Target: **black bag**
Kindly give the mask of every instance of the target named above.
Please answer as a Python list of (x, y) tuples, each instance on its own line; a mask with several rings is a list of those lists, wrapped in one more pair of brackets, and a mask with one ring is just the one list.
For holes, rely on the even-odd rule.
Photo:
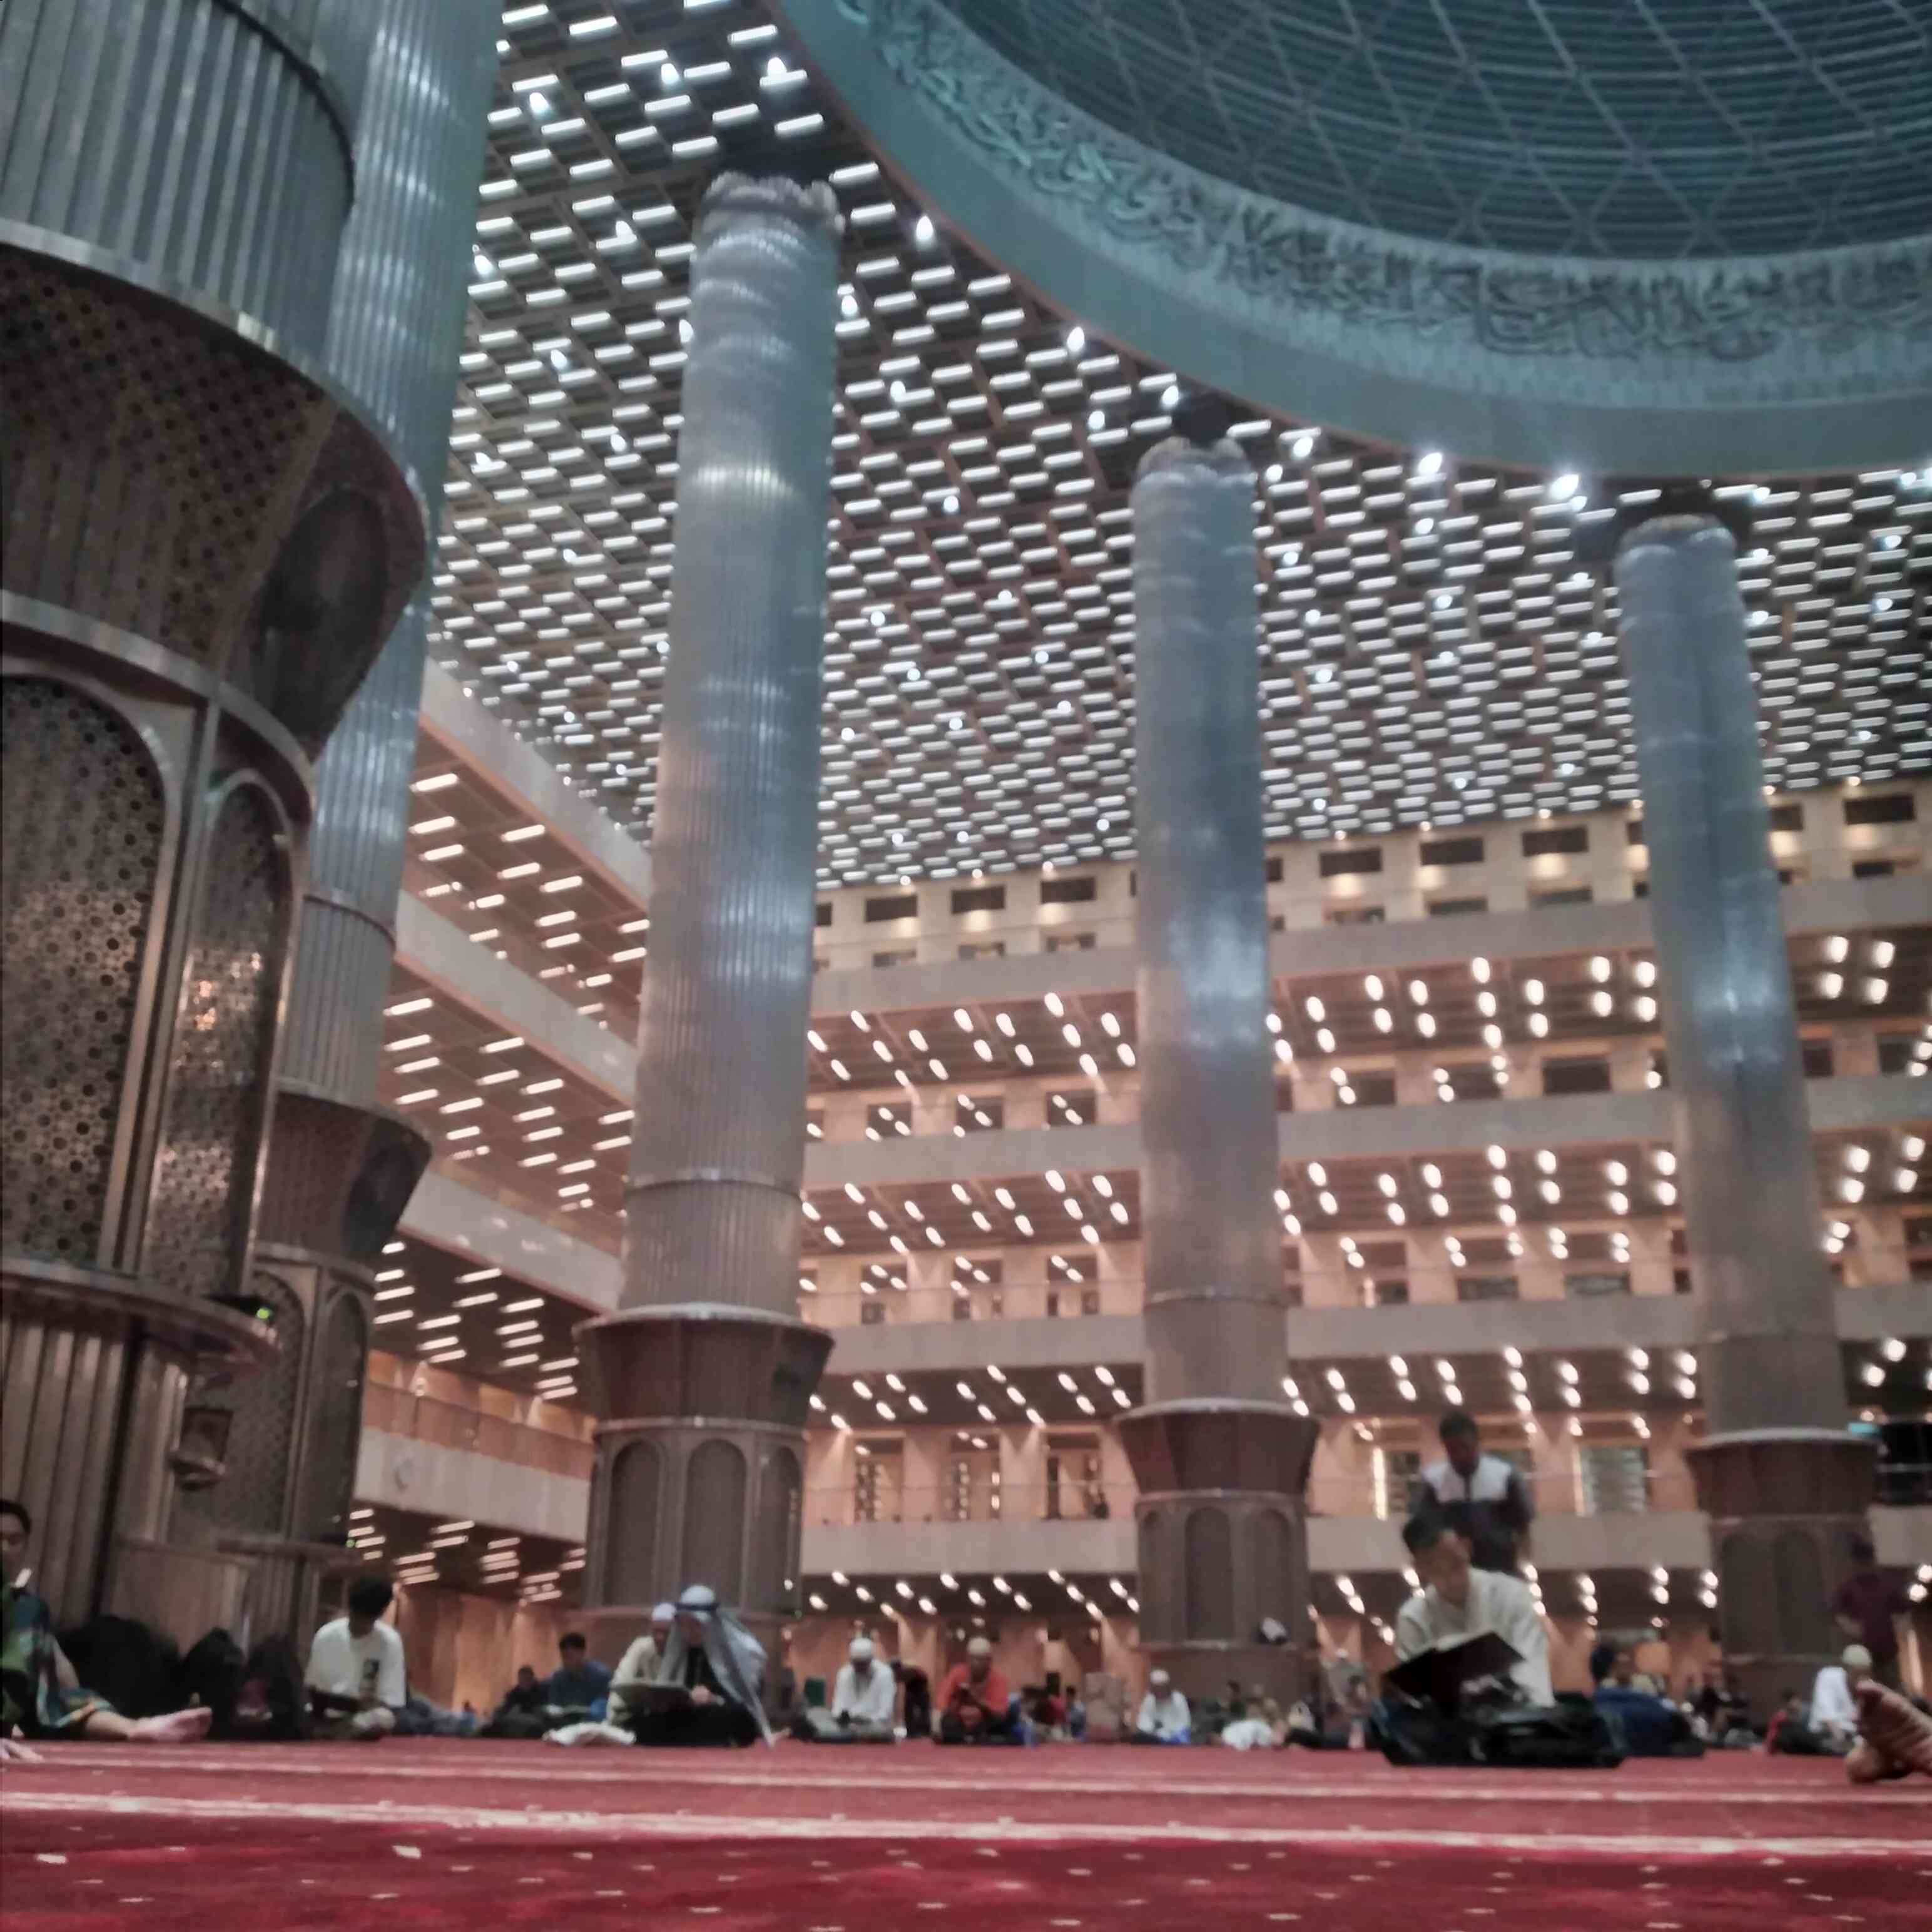
[(1627, 1752), (1619, 1725), (1590, 1700), (1578, 1694), (1564, 1693), (1550, 1706), (1483, 1704), (1470, 1712), (1467, 1721), (1468, 1761), (1489, 1766), (1532, 1768), (1613, 1768), (1622, 1763)]
[(218, 1736), (229, 1733), (244, 1679), (244, 1654), (226, 1629), (218, 1626), (202, 1635), (182, 1658), (178, 1674), (182, 1701), (194, 1700), (214, 1713), (214, 1732)]
[(185, 1698), (178, 1688), (179, 1652), (172, 1639), (136, 1620), (116, 1616), (101, 1616), (82, 1628), (63, 1634), (59, 1641), (81, 1686), (104, 1700), (118, 1714), (134, 1719), (165, 1714), (178, 1708)]

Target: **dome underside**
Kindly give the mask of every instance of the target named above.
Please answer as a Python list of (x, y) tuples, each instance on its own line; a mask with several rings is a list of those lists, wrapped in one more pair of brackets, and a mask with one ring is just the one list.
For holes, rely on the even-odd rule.
[(1932, 228), (1932, 9), (1897, 0), (945, 0), (989, 45), (1084, 112), (1203, 172), (1302, 208), (1402, 235), (1514, 252), (1625, 260), (1750, 256), (1894, 240)]

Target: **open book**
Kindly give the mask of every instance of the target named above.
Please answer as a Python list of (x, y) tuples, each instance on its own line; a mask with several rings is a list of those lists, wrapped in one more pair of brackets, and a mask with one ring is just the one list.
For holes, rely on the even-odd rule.
[(1444, 1710), (1454, 1710), (1464, 1686), (1478, 1679), (1508, 1677), (1512, 1666), (1522, 1660), (1521, 1652), (1494, 1631), (1484, 1631), (1436, 1643), (1385, 1672), (1383, 1683), (1420, 1702), (1433, 1702)]
[(633, 1713), (656, 1712), (684, 1707), (692, 1702), (690, 1692), (684, 1685), (633, 1678), (614, 1681), (610, 1688), (611, 1693), (621, 1699), (626, 1708)]

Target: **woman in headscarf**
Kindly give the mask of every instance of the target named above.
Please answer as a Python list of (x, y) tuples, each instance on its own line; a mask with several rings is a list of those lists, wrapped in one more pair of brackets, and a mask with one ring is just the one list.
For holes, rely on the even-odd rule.
[(658, 1659), (655, 1683), (684, 1689), (688, 1700), (633, 1711), (632, 1723), (638, 1743), (648, 1745), (748, 1745), (761, 1737), (769, 1744), (773, 1741), (761, 1701), (766, 1657), (762, 1646), (735, 1615), (719, 1604), (716, 1592), (708, 1586), (694, 1584), (679, 1597), (670, 1636)]

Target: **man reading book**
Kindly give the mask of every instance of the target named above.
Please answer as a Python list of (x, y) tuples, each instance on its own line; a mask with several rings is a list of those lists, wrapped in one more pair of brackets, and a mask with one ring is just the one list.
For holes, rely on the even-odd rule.
[(1396, 1621), (1395, 1645), (1398, 1660), (1405, 1661), (1432, 1647), (1484, 1632), (1493, 1632), (1515, 1648), (1519, 1660), (1510, 1667), (1510, 1681), (1526, 1702), (1545, 1706), (1554, 1702), (1544, 1624), (1529, 1587), (1516, 1576), (1473, 1567), (1472, 1542), (1438, 1515), (1425, 1512), (1410, 1519), (1402, 1534), (1424, 1587), (1402, 1606)]

